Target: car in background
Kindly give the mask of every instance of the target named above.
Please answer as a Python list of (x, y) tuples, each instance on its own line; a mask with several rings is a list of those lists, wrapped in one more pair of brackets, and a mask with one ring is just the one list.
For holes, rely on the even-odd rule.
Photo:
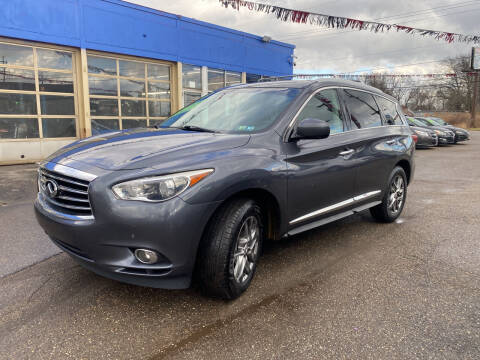
[(438, 136), (435, 131), (427, 128), (418, 126), (414, 124), (414, 118), (410, 118), (406, 116), (408, 124), (412, 133), (417, 136), (416, 148), (420, 148), (438, 146)]
[(440, 126), (434, 126), (422, 118), (416, 117), (415, 118), (411, 117), (407, 117), (407, 122), (412, 125), (424, 129), (433, 131), (437, 135), (438, 139), (437, 146), (451, 144), (455, 144), (455, 136), (454, 132), (450, 130)]
[(429, 123), (434, 123), (447, 128), (455, 133), (455, 142), (470, 140), (470, 134), (467, 130), (457, 127), (454, 126), (446, 122), (442, 119), (437, 117), (426, 117), (427, 121), (431, 122)]

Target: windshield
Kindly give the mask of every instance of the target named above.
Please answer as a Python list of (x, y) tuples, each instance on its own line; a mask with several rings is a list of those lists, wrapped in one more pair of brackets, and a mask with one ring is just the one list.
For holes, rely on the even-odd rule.
[(436, 121), (431, 118), (425, 118), (425, 122), (426, 120), (430, 125), (435, 126), (443, 126), (440, 124)]
[(271, 126), (279, 116), (292, 102), (300, 92), (300, 89), (274, 88), (239, 88), (237, 89), (227, 89), (209, 95), (179, 111), (160, 125), (161, 128), (170, 127), (183, 128), (195, 131), (197, 130), (233, 133), (249, 133), (261, 131)]
[(413, 125), (422, 127), (426, 125), (427, 124), (425, 124), (419, 120), (411, 117), (408, 117), (407, 119), (409, 123), (411, 123)]
[(434, 124), (430, 123), (427, 119), (423, 118), (415, 118), (415, 120), (419, 121), (422, 125), (420, 126), (426, 126), (424, 125), (430, 126), (434, 126)]
[(443, 120), (439, 118), (433, 117), (428, 118), (433, 121), (439, 125), (446, 125), (446, 122)]

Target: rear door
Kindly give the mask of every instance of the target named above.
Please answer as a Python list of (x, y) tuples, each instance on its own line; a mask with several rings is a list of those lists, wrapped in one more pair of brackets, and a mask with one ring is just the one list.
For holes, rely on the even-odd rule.
[(319, 220), (349, 207), (350, 203), (344, 203), (353, 196), (355, 181), (355, 168), (351, 158), (353, 151), (349, 146), (350, 139), (346, 130), (345, 117), (336, 88), (317, 91), (306, 103), (295, 119), (296, 123), (305, 118), (314, 118), (326, 121), (330, 124), (331, 133), (329, 137), (324, 139), (304, 140), (289, 143), (287, 148), (288, 184), (288, 211), (290, 227), (295, 227)]
[[(352, 145), (355, 149), (352, 159), (356, 169), (355, 196), (365, 200), (361, 202), (368, 202), (379, 199), (386, 186), (388, 178), (398, 158), (406, 149), (399, 136), (403, 123), (396, 111), (392, 112), (384, 111), (387, 116), (383, 117), (379, 102), (382, 108), (391, 109), (390, 104), (382, 102), (388, 100), (362, 90), (343, 89), (343, 95), (350, 121), (350, 125), (354, 136)], [(395, 110), (395, 103), (389, 101), (393, 106)]]

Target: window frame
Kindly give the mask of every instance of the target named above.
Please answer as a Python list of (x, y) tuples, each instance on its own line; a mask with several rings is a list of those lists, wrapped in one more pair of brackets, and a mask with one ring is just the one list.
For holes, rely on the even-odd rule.
[[(79, 138), (81, 133), (80, 125), (80, 99), (78, 71), (78, 49), (67, 47), (4, 38), (0, 36), (0, 44), (29, 48), (32, 50), (33, 60), (33, 65), (22, 65), (0, 64), (1, 69), (27, 70), (33, 71), (34, 77), (34, 90), (0, 89), (0, 93), (5, 94), (34, 95), (36, 106), (36, 114), (25, 115), (19, 114), (0, 114), (0, 117), (4, 119), (37, 119), (38, 133), (38, 137), (22, 138), (0, 138), (0, 142), (31, 142), (54, 141), (73, 141)], [(47, 91), (40, 91), (39, 72), (59, 73), (71, 75), (72, 79), (73, 90), (71, 93)], [(53, 115), (42, 114), (41, 109), (41, 95), (54, 96), (72, 97), (74, 105), (74, 115)], [(75, 120), (75, 135), (64, 137), (44, 137), (43, 132), (43, 119), (49, 118), (62, 118)], [(38, 63), (38, 57), (37, 50), (43, 50), (63, 52), (71, 54), (71, 59), (72, 65), (71, 69), (60, 69), (40, 67)]]
[[(344, 92), (342, 91), (345, 89), (350, 90), (354, 90), (364, 92), (369, 94), (373, 96), (375, 101), (375, 96), (379, 96), (384, 98), (388, 100), (388, 97), (381, 94), (374, 93), (370, 91), (363, 89), (353, 87), (345, 86), (325, 86), (315, 90), (311, 93), (308, 96), (297, 110), (291, 120), (286, 127), (284, 131), (283, 141), (287, 143), (292, 141), (290, 139), (297, 122), (298, 116), (310, 99), (318, 92), (329, 89), (335, 89), (339, 95), (339, 97), (344, 118), (344, 132), (340, 133), (333, 134), (329, 136), (336, 136), (348, 133), (352, 131), (361, 131), (369, 129), (383, 128), (383, 117), (382, 120), (382, 125), (380, 126), (364, 128), (356, 128), (354, 129), (351, 125), (350, 113), (346, 105)], [(401, 115), (401, 112), (399, 112), (402, 120), (403, 125), (389, 125), (392, 126), (407, 126)], [(380, 106), (379, 108), (380, 112), (381, 112)], [(394, 103), (397, 105), (397, 102)], [(398, 105), (397, 108), (398, 113)]]
[[(150, 126), (150, 121), (155, 121), (164, 120), (172, 115), (176, 101), (176, 86), (174, 80), (176, 76), (176, 68), (175, 63), (164, 61), (146, 58), (95, 51), (86, 50), (86, 69), (85, 73), (86, 77), (86, 94), (85, 105), (88, 110), (88, 119), (90, 123), (92, 134), (93, 136), (93, 130), (92, 121), (99, 120), (112, 120), (114, 119), (118, 121), (118, 129), (113, 129), (110, 131), (118, 131), (127, 130), (123, 128), (123, 119), (128, 120), (146, 120), (148, 126)], [(90, 94), (89, 80), (92, 78), (113, 79), (116, 83), (116, 95), (102, 95)], [(89, 72), (88, 65), (88, 57), (106, 58), (115, 61), (116, 70), (116, 74), (101, 74)], [(101, 99), (116, 100), (118, 112), (117, 115), (97, 115), (91, 113), (90, 103), (91, 99)], [(121, 90), (120, 86), (121, 80), (143, 81), (145, 97), (139, 97), (125, 96), (121, 95)], [(123, 100), (145, 101), (145, 116), (124, 116), (121, 109)], [(120, 61), (134, 62), (143, 64), (144, 72), (144, 77), (135, 77), (120, 75)], [(169, 83), (169, 99), (162, 99), (149, 96), (149, 82), (156, 83)], [(163, 80), (153, 79), (149, 77), (148, 64), (166, 66), (169, 70), (169, 80)], [(149, 102), (155, 103), (158, 102), (166, 102), (170, 104), (170, 114), (166, 116), (150, 116)]]
[(339, 107), (340, 117), (343, 127), (343, 131), (331, 134), (328, 136), (332, 136), (340, 134), (350, 130), (350, 127), (346, 125), (350, 121), (347, 121), (344, 104), (343, 99), (339, 92), (339, 88), (330, 87), (332, 88), (325, 88), (318, 90), (311, 94), (308, 98), (302, 105), (300, 110), (296, 113), (295, 118), (295, 123), (294, 128), (298, 125), (299, 117), (305, 108), (315, 96), (319, 93), (323, 91), (334, 90), (337, 97)]
[[(362, 130), (378, 128), (381, 128), (385, 126), (384, 118), (382, 114), (382, 111), (375, 97), (376, 94), (366, 90), (354, 88), (344, 87), (343, 89), (342, 87), (342, 96), (346, 112), (348, 113), (348, 119), (350, 130), (351, 131)], [(380, 118), (380, 126), (374, 126), (357, 128), (353, 123), (351, 117), (351, 112), (347, 105), (345, 92), (343, 90), (349, 90), (363, 92), (368, 94), (372, 96), (373, 101), (378, 108), (378, 110)]]
[(347, 132), (351, 131), (350, 126), (350, 120), (347, 121), (347, 114), (349, 120), (349, 114), (346, 110), (343, 95), (341, 91), (344, 88), (337, 86), (328, 86), (319, 88), (310, 93), (297, 110), (291, 121), (288, 124), (285, 129), (283, 139), (284, 142), (291, 142), (291, 138), (293, 134), (298, 122), (298, 118), (300, 114), (304, 108), (313, 97), (319, 92), (326, 90), (332, 89), (336, 91), (339, 102), (342, 115), (342, 119), (344, 127), (344, 131), (342, 132), (330, 135), (328, 136), (335, 136), (343, 134)]
[[(401, 115), (403, 113), (399, 111), (398, 104), (398, 102), (394, 101), (391, 100), (384, 96), (378, 95), (374, 95), (375, 101), (376, 102), (381, 114), (382, 120), (382, 126), (404, 126), (405, 122)], [(395, 110), (402, 124), (388, 124), (386, 118), (385, 114), (377, 99), (377, 97), (379, 97), (394, 104)]]

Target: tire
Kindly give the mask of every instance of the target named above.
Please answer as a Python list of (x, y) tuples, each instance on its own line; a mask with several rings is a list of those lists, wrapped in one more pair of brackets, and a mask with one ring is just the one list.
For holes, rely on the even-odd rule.
[[(201, 242), (198, 254), (197, 269), (199, 284), (202, 291), (208, 295), (229, 300), (239, 297), (249, 286), (254, 276), (264, 236), (261, 208), (252, 199), (235, 199), (221, 207), (212, 218)], [(248, 228), (256, 229), (255, 236), (251, 230), (247, 236)]]
[[(407, 178), (404, 169), (398, 165), (393, 170), (389, 178), (388, 183), (382, 203), (370, 209), (371, 214), (378, 222), (390, 223), (396, 220), (401, 215), (406, 201), (407, 193)], [(403, 191), (398, 190), (392, 193), (401, 181)], [(397, 199), (394, 204), (392, 201), (393, 198)], [(401, 201), (399, 202), (399, 197), (402, 193)]]

